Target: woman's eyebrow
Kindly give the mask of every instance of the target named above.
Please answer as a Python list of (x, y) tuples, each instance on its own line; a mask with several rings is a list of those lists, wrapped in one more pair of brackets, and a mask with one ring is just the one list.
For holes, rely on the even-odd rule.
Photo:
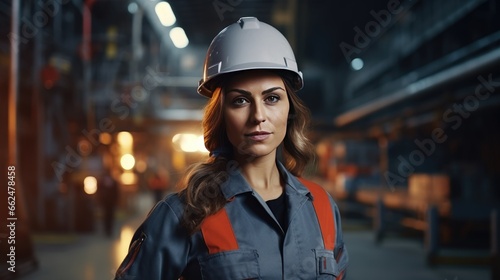
[(263, 91), (262, 94), (265, 94), (273, 92), (276, 90), (282, 89), (281, 90), (284, 91), (286, 90), (284, 89), (283, 88), (278, 86), (279, 87), (273, 87)]
[[(241, 89), (234, 88), (236, 89), (231, 89), (227, 91), (228, 93), (231, 92), (236, 92), (240, 93), (244, 95), (250, 96), (251, 94), (251, 92)], [(264, 94), (265, 94), (273, 92), (277, 90), (281, 90), (285, 91), (286, 90), (281, 87), (277, 86), (278, 87), (273, 87), (265, 90), (261, 93)]]
[(242, 89), (240, 89), (234, 88), (236, 89), (231, 89), (226, 92), (228, 93), (233, 92), (237, 92), (244, 95), (250, 96), (251, 94), (250, 92)]

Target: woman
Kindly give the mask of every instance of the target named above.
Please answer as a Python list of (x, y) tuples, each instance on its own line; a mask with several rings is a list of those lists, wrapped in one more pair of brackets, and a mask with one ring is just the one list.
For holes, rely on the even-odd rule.
[(274, 28), (253, 18), (241, 18), (238, 22), (229, 26), (216, 36), (210, 45), (205, 63), (203, 78), (198, 89), (199, 93), (210, 98), (203, 119), (205, 144), (211, 155), (207, 162), (198, 164), (189, 169), (181, 183), (184, 188), (179, 193), (170, 195), (156, 205), (135, 234), (127, 256), (117, 272), (115, 279), (344, 279), (348, 258), (343, 242), (338, 209), (331, 197), (319, 186), (298, 177), (313, 155), (313, 148), (305, 136), (309, 112), (295, 93), (303, 84), (291, 47), (281, 33)]

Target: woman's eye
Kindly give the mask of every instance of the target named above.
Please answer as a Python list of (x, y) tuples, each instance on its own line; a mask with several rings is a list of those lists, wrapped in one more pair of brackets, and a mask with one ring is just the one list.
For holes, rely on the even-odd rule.
[(248, 101), (244, 98), (237, 98), (233, 100), (233, 104), (238, 105), (242, 105), (248, 103)]
[(267, 97), (266, 100), (267, 102), (274, 103), (278, 102), (281, 99), (277, 96), (272, 95), (272, 96)]

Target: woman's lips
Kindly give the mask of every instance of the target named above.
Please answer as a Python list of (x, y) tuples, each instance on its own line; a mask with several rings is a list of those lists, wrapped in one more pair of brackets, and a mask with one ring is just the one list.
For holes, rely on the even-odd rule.
[(268, 132), (252, 132), (254, 133), (245, 134), (246, 137), (254, 141), (262, 141), (268, 138), (272, 134)]

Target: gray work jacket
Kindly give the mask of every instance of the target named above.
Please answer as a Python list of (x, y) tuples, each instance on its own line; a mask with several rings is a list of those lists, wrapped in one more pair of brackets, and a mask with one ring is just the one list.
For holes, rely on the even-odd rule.
[(231, 172), (228, 180), (221, 185), (222, 191), (228, 201), (225, 208), (238, 244), (238, 250), (209, 254), (203, 235), (198, 231), (190, 236), (180, 224), (184, 208), (183, 203), (177, 194), (171, 194), (155, 206), (141, 226), (137, 230), (130, 245), (129, 252), (118, 270), (116, 279), (145, 279), (149, 280), (162, 279), (245, 279), (344, 279), (348, 260), (347, 250), (343, 242), (339, 211), (333, 199), (329, 196), (336, 232), (334, 252), (325, 249), (319, 224), (312, 202), (314, 198), (307, 188), (278, 162), (279, 170), (286, 183), (285, 191), (287, 200), (288, 229), (284, 232), (266, 203), (249, 185), (239, 171)]

